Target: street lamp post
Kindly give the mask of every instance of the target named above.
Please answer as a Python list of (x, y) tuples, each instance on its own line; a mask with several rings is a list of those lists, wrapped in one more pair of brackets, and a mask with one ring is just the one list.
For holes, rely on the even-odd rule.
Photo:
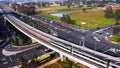
[(73, 56), (73, 46), (71, 46), (71, 53)]
[[(84, 25), (86, 25), (86, 22), (81, 22), (81, 26)], [(83, 32), (86, 32), (84, 30), (84, 26), (83, 28)]]
[(82, 39), (82, 45), (84, 51), (85, 45), (85, 37), (80, 38)]
[(107, 67), (105, 68), (109, 68), (110, 62), (110, 60), (108, 60), (107, 63)]
[[(73, 56), (73, 44), (71, 47), (71, 53)], [(68, 40), (71, 41), (71, 39)]]
[(79, 41), (79, 45), (81, 46), (81, 41)]
[(9, 57), (9, 58), (12, 63), (12, 60), (10, 56)]
[(96, 50), (97, 43), (95, 43), (94, 51), (95, 50)]

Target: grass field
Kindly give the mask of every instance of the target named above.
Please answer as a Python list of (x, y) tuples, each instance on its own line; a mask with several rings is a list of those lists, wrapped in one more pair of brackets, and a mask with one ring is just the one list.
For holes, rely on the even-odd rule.
[(113, 23), (114, 23), (115, 19), (114, 21), (114, 18), (109, 18), (109, 19), (104, 17), (104, 11), (102, 10), (93, 10), (95, 11), (92, 10), (90, 11), (86, 11), (85, 13), (83, 12), (73, 12), (69, 13), (69, 14), (73, 20), (76, 20), (76, 25), (77, 25), (81, 26), (81, 22), (86, 22), (87, 24), (86, 25), (82, 25), (82, 27), (86, 27), (93, 28), (107, 25)]
[[(105, 18), (104, 15), (104, 11), (96, 8), (88, 10), (84, 13), (85, 12), (82, 12), (81, 8), (74, 8), (73, 6), (69, 9), (68, 10), (67, 6), (50, 6), (52, 7), (44, 8), (46, 7), (42, 8), (38, 8), (37, 11), (42, 11), (47, 13), (40, 14), (40, 15), (45, 17), (54, 19), (59, 20), (60, 18), (47, 14), (53, 12), (51, 11), (56, 12), (54, 11), (61, 12), (67, 12), (73, 20), (77, 20), (76, 21), (75, 25), (80, 26), (87, 28), (92, 28), (99, 27), (111, 24), (115, 22), (114, 18)], [(88, 24), (84, 25), (81, 25), (81, 22), (85, 22)]]
[[(111, 24), (115, 22), (114, 18), (105, 18), (104, 15), (104, 11), (102, 10), (89, 10), (91, 11), (86, 11), (85, 13), (81, 11), (75, 12), (69, 12), (68, 15), (70, 15), (71, 19), (76, 20), (76, 21), (75, 25), (80, 26), (87, 28), (94, 28), (103, 26)], [(38, 15), (53, 19), (60, 20), (60, 18), (58, 17), (47, 14), (38, 14)], [(85, 25), (81, 25), (81, 22), (85, 22), (88, 24)]]
[(109, 39), (112, 41), (120, 43), (120, 35), (118, 34), (119, 35), (114, 35)]

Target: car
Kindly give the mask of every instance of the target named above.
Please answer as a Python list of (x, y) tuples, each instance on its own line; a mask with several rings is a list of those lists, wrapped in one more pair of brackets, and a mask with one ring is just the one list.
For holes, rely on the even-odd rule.
[(6, 59), (7, 58), (3, 58), (2, 61), (5, 61)]
[(50, 21), (51, 25), (53, 22), (54, 21)]
[(103, 32), (99, 32), (99, 34), (103, 34)]
[(109, 27), (108, 30), (111, 30), (112, 28), (113, 27)]
[(67, 33), (73, 32), (71, 31), (67, 31)]
[(48, 48), (44, 49), (45, 52), (49, 52), (52, 51)]
[(100, 29), (100, 27), (96, 27), (96, 29)]
[(56, 26), (55, 29), (58, 29)]
[(51, 34), (54, 36), (58, 36), (58, 34), (56, 33)]
[(7, 64), (9, 62), (3, 62), (3, 64)]
[(40, 49), (40, 46), (36, 46), (38, 47), (35, 47), (35, 49)]

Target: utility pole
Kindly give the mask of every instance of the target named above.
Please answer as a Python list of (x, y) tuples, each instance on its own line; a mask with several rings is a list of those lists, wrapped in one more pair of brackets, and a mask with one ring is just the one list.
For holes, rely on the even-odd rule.
[(71, 46), (71, 53), (73, 56), (73, 46)]
[(4, 23), (6, 27), (6, 19), (3, 17)]
[(107, 67), (105, 68), (109, 68), (110, 62), (110, 60), (107, 60)]

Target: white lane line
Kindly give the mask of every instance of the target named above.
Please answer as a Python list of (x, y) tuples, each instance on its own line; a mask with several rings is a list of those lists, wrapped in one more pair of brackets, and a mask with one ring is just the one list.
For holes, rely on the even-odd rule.
[(12, 63), (12, 60), (10, 56), (9, 57), (9, 58)]

